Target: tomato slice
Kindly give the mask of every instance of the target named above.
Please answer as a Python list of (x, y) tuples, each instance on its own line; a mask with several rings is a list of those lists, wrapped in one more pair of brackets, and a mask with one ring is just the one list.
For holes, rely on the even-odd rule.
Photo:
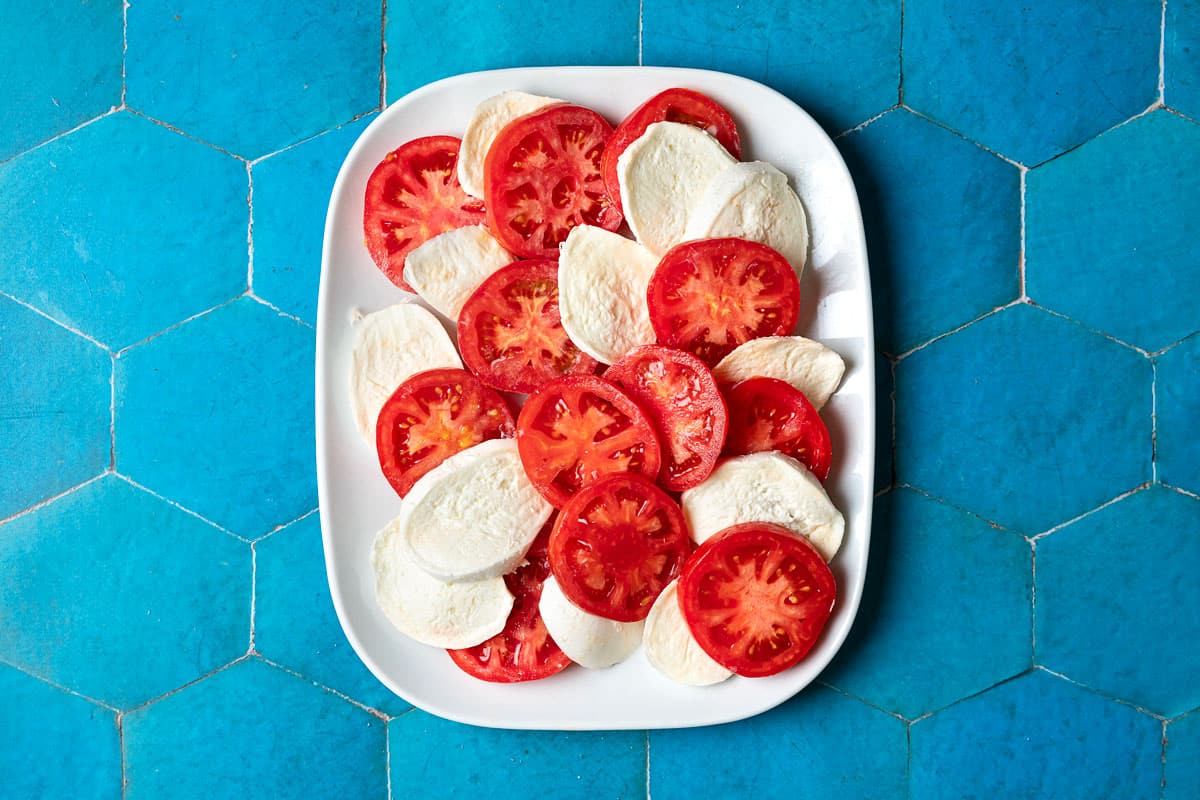
[(646, 345), (634, 349), (605, 371), (604, 377), (624, 389), (645, 411), (654, 425), (663, 451), (659, 479), (663, 487), (671, 491), (683, 491), (699, 484), (712, 472), (726, 437), (728, 414), (725, 402), (709, 369), (696, 357), (680, 350), (659, 345)]
[(521, 257), (557, 259), (559, 247), (573, 227), (588, 223), (614, 232), (622, 222), (622, 214), (608, 201), (600, 171), (601, 154), (612, 131), (610, 124), (594, 111), (577, 105), (554, 104), (518, 118), (503, 128), (490, 146), (484, 164), (484, 190), (489, 228), (505, 248)]
[(659, 593), (677, 576), (691, 545), (681, 508), (664, 492), (641, 475), (627, 473), (610, 476), (582, 489), (563, 507), (550, 538), (550, 566), (565, 596), (581, 609), (609, 619), (627, 622), (645, 619)]
[(711, 367), (739, 345), (751, 339), (774, 335), (786, 335), (794, 329), (798, 320), (800, 296), (798, 279), (788, 261), (777, 251), (766, 245), (738, 238), (716, 238), (687, 242), (676, 246), (664, 254), (650, 280), (648, 291), (648, 311), (659, 343), (690, 351)]
[(738, 675), (756, 677), (770, 676), (796, 664), (809, 652), (829, 618), (837, 593), (834, 576), (816, 549), (803, 538), (774, 523), (752, 522), (729, 527), (704, 542), (684, 564), (678, 584), (678, 599), (685, 619), (699, 646), (718, 663)]
[(508, 405), (500, 395), (483, 385), (476, 377), (461, 369), (437, 369), (418, 373), (401, 384), (386, 401), (379, 415), (376, 431), (377, 454), (383, 474), (401, 498), (407, 494), (418, 479), (453, 454), (486, 440), (515, 436), (514, 420)]
[(549, 260), (526, 260), (515, 262), (499, 270), (484, 281), (464, 305), (458, 321), (459, 344), (464, 364), (487, 385), (505, 391), (527, 393), (561, 374), (594, 373), (598, 363), (581, 351), (570, 339), (561, 324), (558, 301), (557, 262)]
[(816, 409), (802, 392), (785, 381), (766, 377), (751, 377), (726, 390), (726, 400), (731, 411), (728, 434), (722, 455), (729, 456), (775, 450), (801, 461), (822, 482), (826, 480), (831, 469), (832, 449), (828, 429)]
[(601, 161), (601, 167), (606, 192), (617, 211), (622, 211), (617, 166), (618, 158), (631, 143), (642, 135), (651, 124), (666, 121), (690, 125), (703, 129), (718, 140), (735, 159), (740, 159), (740, 144), (738, 131), (732, 118), (726, 110), (712, 99), (697, 91), (678, 87), (665, 90), (646, 101), (625, 118), (615, 129), (606, 146)]
[(660, 463), (659, 442), (649, 419), (638, 405), (615, 384), (593, 375), (571, 375), (552, 380), (529, 396), (517, 419), (517, 440), (520, 456), (528, 477), (542, 495), (557, 508), (562, 508), (571, 497), (583, 487), (611, 473), (635, 472), (651, 479), (658, 474)]

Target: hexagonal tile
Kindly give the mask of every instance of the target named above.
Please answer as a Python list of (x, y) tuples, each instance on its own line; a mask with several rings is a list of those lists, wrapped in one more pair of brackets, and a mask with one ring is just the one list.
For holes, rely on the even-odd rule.
[(316, 507), (314, 452), (312, 445), (314, 332), (249, 298), (242, 298), (126, 352), (116, 362), (116, 464), (118, 471), (241, 536), (254, 539)]
[[(1200, 561), (1200, 501), (1160, 486), (1152, 486), (1075, 522), (1037, 543), (1036, 659), (1039, 664), (1103, 692), (1169, 717), (1200, 705), (1200, 684), (1196, 680), (1196, 660), (1185, 655), (1200, 638), (1200, 585), (1194, 576)], [(1164, 613), (1164, 598), (1169, 598), (1170, 613)]]
[(247, 179), (244, 164), (129, 113), (113, 114), (0, 167), (0, 237), (6, 244), (0, 255), (0, 288), (117, 350), (244, 291), (246, 284)]
[(995, 530), (985, 522), (911, 490), (896, 489), (877, 500), (868, 579), (855, 626), (833, 665), (823, 673), (821, 679), (911, 720), (984, 689), (1031, 667), (1031, 549), (1026, 541), (1009, 533)]
[(305, 681), (255, 659), (248, 659), (163, 699), (131, 713), (125, 719), (127, 799), (156, 798), (272, 797), (277, 799), (325, 797), (385, 798), (387, 794), (385, 721)]
[(1066, 800), (1118, 797), (1128, 800), (1159, 798), (1161, 774), (1161, 727), (1158, 721), (1131, 708), (1038, 670), (971, 698), (911, 725), (910, 796), (924, 798), (1012, 797)]
[(0, 162), (72, 128), (120, 104), (122, 77), (122, 3), (118, 0), (97, 2), (62, 5), (49, 12), (31, 4), (4, 4), (0, 9), (0, 52), (21, 56), (6, 59), (6, 80), (0, 83), (0, 106), (8, 111), (0, 117)]
[(877, 339), (882, 349), (896, 355), (1019, 297), (1020, 223), (1020, 170), (945, 129), (903, 109), (894, 111), (838, 141), (856, 182), (868, 238)]
[(193, 517), (133, 487), (119, 477), (107, 476), (5, 525), (0, 538), (0, 595), (1, 659), (37, 675), (113, 705), (126, 709), (173, 689), (237, 658), (248, 649), (251, 564), (249, 547)]
[[(1027, 179), (1026, 266), (1028, 295), (1036, 302), (1151, 352), (1189, 335), (1200, 326), (1195, 307), (1200, 293), (1200, 257), (1195, 249), (1191, 226), (1200, 213), (1200, 176), (1193, 167), (1200, 149), (1200, 127), (1162, 109), (1110, 132), (1051, 163), (1030, 172)], [(1147, 209), (1153, 209), (1153, 224), (1148, 224)]]
[(21, 467), (0, 469), (0, 520), (64, 491), (106, 470), (110, 459), (111, 389), (112, 357), (98, 347), (19, 304), (0, 296), (0, 378), (0, 463)]
[(1200, 709), (1170, 723), (1166, 726), (1165, 773), (1163, 800), (1183, 800), (1200, 797)]
[(265, 657), (290, 668), (319, 683), (336, 690), (370, 707), (395, 716), (411, 707), (379, 683), (353, 652), (339, 624), (331, 600), (326, 577), (319, 517), (313, 514), (260, 541), (256, 547), (255, 649)]
[(254, 269), (252, 281), (255, 294), (291, 314), (315, 325), (325, 217), (334, 182), (341, 165), (353, 143), (375, 116), (370, 116), (268, 158), (252, 166), (254, 215), (253, 236)]
[(1166, 4), (1166, 15), (1164, 37), (1164, 99), (1167, 105), (1195, 117), (1200, 117), (1200, 5), (1194, 0), (1173, 0)]
[[(6, 700), (0, 707), (0, 784), (7, 798), (67, 797), (94, 800), (121, 798), (121, 755), (116, 717), (114, 713), (6, 666), (0, 665), (0, 693)], [(62, 754), (62, 758), (46, 758), (50, 752)]]
[(898, 103), (901, 3), (896, 0), (827, 0), (805, 3), (774, 3), (766, 1), (703, 0), (694, 3), (675, 0), (645, 0), (643, 14), (643, 63), (715, 69), (735, 73), (767, 84), (794, 99), (832, 133), (844, 131)]
[(1037, 534), (1094, 508), (1150, 479), (1151, 439), (1151, 368), (1148, 358), (1041, 309), (1021, 304), (990, 316), (899, 361), (896, 371), (897, 479), (1024, 534)]
[[(798, 696), (768, 712), (737, 723), (693, 729), (651, 731), (650, 736), (650, 796), (658, 800), (701, 797), (745, 797), (750, 786), (754, 797), (763, 800), (834, 796), (839, 798), (896, 797), (904, 796), (907, 747), (905, 723), (842, 694), (820, 686), (811, 686)], [(759, 771), (759, 765), (770, 765), (770, 771)]]
[(1156, 457), (1159, 479), (1166, 483), (1188, 489), (1194, 493), (1200, 493), (1200, 436), (1196, 435), (1200, 417), (1200, 335), (1195, 335), (1156, 358)]
[(348, 4), (325, 0), (296, 5), (256, 2), (187, 7), (165, 0), (152, 0), (131, 5), (128, 14), (127, 102), (129, 106), (248, 159), (256, 158), (346, 122), (379, 106), (380, 85), (377, 71), (369, 66), (381, 51), (380, 4)]

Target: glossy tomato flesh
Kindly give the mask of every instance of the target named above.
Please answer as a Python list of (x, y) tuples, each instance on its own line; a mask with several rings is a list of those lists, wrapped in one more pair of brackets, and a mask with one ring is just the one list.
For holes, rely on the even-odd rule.
[(751, 377), (725, 390), (728, 407), (732, 410), (723, 455), (732, 456), (775, 450), (799, 460), (821, 481), (826, 481), (831, 468), (832, 448), (828, 429), (817, 411), (802, 392), (784, 381), (765, 377)]

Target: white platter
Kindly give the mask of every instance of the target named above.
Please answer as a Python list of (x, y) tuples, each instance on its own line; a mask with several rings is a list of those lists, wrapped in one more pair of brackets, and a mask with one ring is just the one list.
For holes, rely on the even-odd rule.
[[(872, 307), (862, 220), (853, 183), (834, 144), (804, 111), (775, 91), (753, 81), (717, 72), (669, 68), (576, 67), (512, 69), (462, 75), (424, 86), (387, 108), (362, 134), (345, 159), (333, 191), (326, 224), (318, 312), (316, 359), (316, 438), (319, 501), (328, 579), (338, 617), (354, 650), (379, 680), (409, 702), (441, 717), (482, 726), (528, 729), (636, 729), (698, 726), (732, 721), (758, 714), (788, 699), (813, 681), (842, 645), (859, 605), (866, 570), (873, 494), (875, 406)], [(798, 332), (826, 343), (846, 358), (847, 371), (843, 384), (822, 412), (834, 442), (834, 467), (826, 488), (847, 519), (845, 543), (831, 565), (839, 586), (839, 600), (822, 638), (801, 665), (766, 679), (733, 678), (717, 686), (698, 688), (677, 685), (653, 670), (640, 650), (629, 660), (608, 670), (591, 671), (575, 666), (547, 680), (511, 685), (490, 684), (471, 678), (454, 667), (444, 651), (418, 644), (394, 630), (376, 604), (369, 555), (375, 533), (397, 514), (400, 501), (380, 473), (373, 448), (361, 438), (352, 420), (348, 391), (353, 310), (374, 311), (410, 297), (376, 270), (363, 244), (362, 222), (364, 187), (373, 167), (390, 151), (408, 139), (435, 134), (460, 135), (476, 102), (510, 88), (567, 99), (596, 109), (614, 124), (650, 96), (672, 86), (690, 87), (710, 95), (732, 113), (741, 133), (744, 160), (768, 160), (788, 174), (808, 210), (811, 236), (810, 261), (801, 281), (802, 303)]]

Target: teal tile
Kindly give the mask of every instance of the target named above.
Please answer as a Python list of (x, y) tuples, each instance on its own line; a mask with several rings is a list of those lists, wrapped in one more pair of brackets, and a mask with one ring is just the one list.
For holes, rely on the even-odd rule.
[(1195, 335), (1156, 358), (1156, 458), (1159, 480), (1200, 494), (1200, 418), (1200, 335)]
[(1195, 0), (1170, 0), (1166, 5), (1164, 40), (1164, 100), (1168, 106), (1200, 119), (1200, 3)]
[(1168, 724), (1166, 728), (1165, 772), (1163, 800), (1193, 800), (1200, 795), (1200, 709)]
[(124, 736), (127, 755), (127, 800), (168, 797), (180, 800), (257, 797), (281, 800), (316, 798), (387, 798), (385, 721), (308, 682), (251, 658), (126, 716)]
[(131, 708), (232, 661), (248, 649), (251, 564), (248, 546), (116, 477), (110, 475), (0, 527), (0, 660), (119, 708)]
[(1200, 174), (1193, 168), (1200, 155), (1200, 127), (1162, 109), (1125, 125), (1027, 175), (1026, 267), (1027, 291), (1032, 300), (1148, 351), (1156, 351), (1200, 329), (1200, 256), (1195, 248), (1191, 225), (1200, 213)]
[(948, 125), (973, 140), (1027, 165), (1039, 164), (1146, 109), (1157, 97), (1161, 16), (1161, 4), (1155, 0), (1114, 0), (1110, 2), (1040, 3), (976, 3), (971, 0), (906, 0), (904, 11), (903, 58), (903, 97), (905, 104)]

